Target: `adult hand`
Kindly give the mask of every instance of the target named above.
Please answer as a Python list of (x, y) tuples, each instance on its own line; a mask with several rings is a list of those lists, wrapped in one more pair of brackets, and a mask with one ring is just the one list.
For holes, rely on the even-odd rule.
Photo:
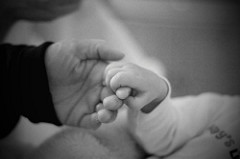
[(94, 113), (96, 105), (100, 102), (101, 96), (101, 92), (103, 88), (103, 76), (105, 68), (110, 60), (119, 60), (123, 58), (124, 54), (115, 50), (109, 48), (103, 45), (103, 41), (97, 40), (91, 40), (82, 42), (76, 41), (68, 41), (58, 42), (51, 45), (48, 49), (46, 53), (45, 62), (49, 81), (49, 85), (52, 96), (55, 109), (60, 121), (64, 124), (83, 127), (90, 128), (97, 128), (100, 126), (100, 122), (98, 122), (96, 113)]

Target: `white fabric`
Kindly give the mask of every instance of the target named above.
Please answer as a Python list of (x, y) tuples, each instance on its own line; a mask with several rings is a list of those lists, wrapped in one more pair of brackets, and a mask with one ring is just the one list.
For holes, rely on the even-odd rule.
[(171, 99), (169, 93), (166, 99), (156, 108), (149, 114), (144, 114), (139, 111), (132, 112), (129, 109), (130, 128), (147, 151), (156, 155), (169, 159), (231, 159), (239, 158), (240, 154), (240, 96), (229, 96), (210, 93), (205, 93), (198, 96), (190, 96)]

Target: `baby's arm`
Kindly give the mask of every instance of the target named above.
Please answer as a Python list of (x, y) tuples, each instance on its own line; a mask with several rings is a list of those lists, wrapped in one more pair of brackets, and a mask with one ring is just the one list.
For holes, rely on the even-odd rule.
[[(230, 134), (231, 148), (239, 147), (240, 142), (238, 134), (240, 133), (239, 124), (240, 126), (239, 113), (240, 97), (231, 97), (214, 94), (206, 93), (202, 95), (170, 99), (171, 88), (168, 82), (164, 80), (167, 85), (167, 95), (151, 112), (147, 114), (140, 111), (147, 102), (149, 93), (152, 95), (154, 100), (156, 96), (153, 94), (158, 92), (157, 89), (162, 89), (154, 82), (152, 74), (145, 70), (138, 67), (125, 67), (120, 65), (107, 70), (106, 82), (115, 92), (122, 91), (124, 96), (127, 97), (122, 88), (129, 87), (134, 91), (125, 100), (129, 107), (135, 109), (128, 109), (129, 121), (128, 120), (129, 128), (132, 133), (145, 149), (148, 152), (159, 156), (163, 156), (173, 154), (182, 147), (189, 148), (192, 152), (192, 147), (186, 143), (190, 143), (195, 144), (195, 150), (199, 152), (200, 157), (206, 158), (206, 156), (215, 156), (212, 158), (228, 158), (225, 156), (229, 156), (229, 151), (225, 148), (223, 143), (216, 139), (222, 139), (226, 133)], [(196, 158), (195, 153), (189, 154), (176, 152), (175, 154), (186, 155), (192, 155), (192, 158)], [(214, 132), (213, 128), (218, 128), (218, 132)], [(162, 82), (161, 77), (156, 82)], [(210, 155), (208, 149), (212, 149)], [(146, 100), (137, 99), (139, 98), (145, 99)], [(130, 103), (128, 99), (132, 99)], [(211, 144), (207, 142), (211, 140)], [(149, 79), (148, 82), (144, 80)], [(143, 104), (139, 102), (141, 100)]]
[(97, 116), (99, 122), (104, 123), (108, 123), (114, 121), (116, 118), (118, 109), (124, 104), (133, 109), (140, 110), (144, 113), (149, 113), (165, 98), (168, 91), (167, 84), (157, 75), (149, 70), (145, 69), (133, 64), (117, 64), (115, 63), (108, 66), (105, 71), (105, 83), (106, 87), (101, 91), (101, 97), (102, 103), (100, 103), (96, 106)]
[(149, 70), (133, 64), (112, 64), (107, 67), (105, 73), (105, 82), (107, 86), (111, 88), (114, 93), (115, 91), (117, 98), (124, 100), (124, 102), (128, 107), (133, 109), (140, 110), (144, 113), (150, 113), (154, 108), (160, 104), (162, 100), (167, 96), (168, 90), (167, 84), (164, 80), (154, 73)]

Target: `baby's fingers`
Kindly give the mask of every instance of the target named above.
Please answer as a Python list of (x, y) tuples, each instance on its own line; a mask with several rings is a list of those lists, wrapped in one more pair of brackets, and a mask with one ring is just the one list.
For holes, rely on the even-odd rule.
[(117, 89), (121, 87), (130, 87), (132, 88), (139, 87), (139, 85), (140, 85), (138, 80), (136, 80), (136, 78), (131, 71), (123, 71), (119, 72), (112, 77), (110, 81), (110, 86), (113, 91), (116, 92)]
[(105, 82), (104, 80), (105, 83), (104, 84), (108, 86), (109, 86), (109, 84), (112, 78), (118, 73), (122, 71), (122, 69), (120, 68), (113, 68), (111, 69), (107, 70), (109, 71), (104, 71), (106, 72), (105, 75)]
[(127, 98), (130, 94), (131, 92), (131, 88), (127, 87), (121, 87), (116, 90), (116, 95), (119, 99), (123, 100)]

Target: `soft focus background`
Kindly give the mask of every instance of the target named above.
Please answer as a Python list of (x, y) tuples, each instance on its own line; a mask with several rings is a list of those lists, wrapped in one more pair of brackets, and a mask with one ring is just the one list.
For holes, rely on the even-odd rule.
[(76, 38), (80, 39), (97, 38), (105, 39), (110, 45), (127, 53), (130, 61), (152, 68), (156, 70), (158, 63), (165, 66), (168, 78), (172, 85), (172, 96), (195, 95), (208, 91), (226, 94), (240, 94), (240, 88), (240, 9), (239, 1), (235, 0), (142, 0), (82, 0), (79, 11), (56, 20), (52, 22), (42, 23), (37, 23), (21, 22), (15, 25), (6, 41), (17, 43), (25, 43), (38, 44), (46, 40), (56, 40)]
[(193, 94), (198, 94), (202, 92), (211, 91), (227, 94), (240, 94), (240, 14), (239, 1), (233, 1), (227, 0), (223, 1), (211, 0), (111, 0), (111, 3), (117, 13), (133, 34), (136, 39), (149, 55), (160, 58), (163, 63), (166, 67), (168, 77), (173, 86), (173, 96), (179, 96)]
[[(82, 39), (96, 38), (106, 40), (109, 45), (121, 50), (127, 54), (126, 60), (130, 61), (151, 69), (156, 72), (162, 74), (166, 74), (172, 85), (172, 96), (196, 95), (208, 91), (226, 94), (240, 94), (240, 25), (239, 2), (227, 0), (223, 1), (213, 0), (82, 0), (79, 9), (75, 12), (52, 21), (44, 22), (38, 22), (20, 21), (13, 26), (4, 41), (16, 44), (35, 44), (37, 45), (49, 40), (54, 41), (73, 38)], [(6, 154), (18, 157), (36, 147), (48, 137), (57, 132), (60, 129), (50, 124), (32, 124), (26, 118), (22, 118), (19, 124), (3, 145), (6, 149)]]

